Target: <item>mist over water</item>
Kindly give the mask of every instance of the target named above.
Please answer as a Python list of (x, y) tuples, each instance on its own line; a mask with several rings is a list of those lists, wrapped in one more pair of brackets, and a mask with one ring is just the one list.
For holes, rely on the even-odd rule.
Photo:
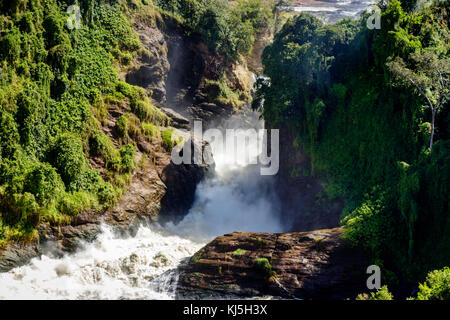
[[(279, 212), (279, 201), (276, 195), (274, 183), (274, 176), (261, 176), (259, 164), (251, 164), (257, 162), (257, 157), (261, 153), (262, 141), (253, 142), (242, 148), (235, 148), (234, 152), (228, 152), (215, 140), (209, 141), (213, 152), (216, 171), (214, 176), (201, 182), (197, 188), (195, 201), (192, 208), (184, 219), (176, 225), (169, 223), (164, 228), (184, 237), (204, 242), (210, 240), (216, 236), (236, 231), (269, 232), (283, 232)], [(259, 114), (255, 112), (247, 112), (246, 116), (236, 115), (218, 125), (223, 132), (227, 129), (263, 129), (263, 122), (259, 118)]]

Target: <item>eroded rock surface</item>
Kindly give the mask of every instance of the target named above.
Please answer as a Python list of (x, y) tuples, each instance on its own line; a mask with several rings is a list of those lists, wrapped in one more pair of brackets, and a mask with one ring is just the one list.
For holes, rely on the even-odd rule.
[[(240, 232), (224, 235), (216, 238), (192, 257), (180, 279), (178, 291), (179, 298), (207, 298), (228, 295), (245, 297), (246, 296), (271, 295), (286, 298), (315, 299), (341, 299), (350, 297), (364, 288), (366, 281), (365, 273), (367, 265), (364, 255), (347, 247), (340, 238), (341, 232), (340, 228), (300, 232), (277, 234)], [(270, 264), (270, 269), (258, 267), (258, 261), (263, 262), (264, 257)]]

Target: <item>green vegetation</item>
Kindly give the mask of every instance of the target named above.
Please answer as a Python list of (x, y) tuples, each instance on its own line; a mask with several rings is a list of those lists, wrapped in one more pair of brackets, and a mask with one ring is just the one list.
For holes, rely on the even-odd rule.
[(235, 250), (232, 255), (233, 257), (237, 258), (245, 254), (246, 252), (247, 251), (240, 248), (239, 248)]
[(419, 10), (408, 11), (398, 0), (392, 0), (382, 6), (382, 27), (379, 31), (366, 29), (367, 14), (358, 21), (345, 19), (330, 25), (325, 25), (311, 15), (303, 14), (289, 20), (275, 37), (273, 44), (264, 51), (263, 62), (270, 81), (259, 80), (254, 108), (262, 108), (263, 116), (273, 128), (287, 127), (297, 135), (293, 145), (300, 145), (311, 158), (311, 175), (319, 174), (328, 178), (330, 185), (326, 191), (328, 195), (344, 199), (346, 205), (342, 218), (345, 239), (352, 245), (364, 247), (378, 263), (382, 263), (386, 271), (393, 272), (402, 280), (416, 281), (424, 278), (427, 271), (450, 265), (450, 218), (448, 202), (450, 147), (448, 83), (449, 50), (448, 1), (441, 1)]
[(276, 273), (272, 270), (272, 266), (267, 258), (258, 258), (256, 261), (254, 266), (256, 270), (260, 273), (266, 278), (268, 279), (272, 277)]
[(435, 270), (429, 273), (424, 283), (419, 285), (419, 291), (417, 295), (417, 300), (450, 300), (450, 267), (446, 267), (440, 270)]
[(388, 291), (388, 287), (386, 286), (384, 286), (375, 292), (371, 292), (370, 295), (363, 293), (365, 294), (359, 294), (356, 298), (356, 300), (393, 300), (393, 295)]
[[(72, 217), (85, 210), (103, 211), (117, 202), (138, 164), (134, 158), (136, 143), (142, 136), (160, 141), (164, 149), (171, 150), (180, 139), (172, 129), (159, 129), (170, 125), (168, 117), (153, 105), (146, 90), (119, 80), (119, 73), (134, 65), (136, 57), (148, 55), (131, 25), (136, 20), (154, 26), (163, 24), (162, 15), (169, 23), (178, 21), (187, 34), (198, 36), (213, 50), (231, 59), (250, 53), (256, 33), (270, 27), (272, 20), (271, 5), (265, 0), (236, 1), (212, 0), (174, 0), (168, 1), (132, 0), (79, 0), (75, 2), (66, 0), (29, 0), (25, 1), (0, 1), (0, 246), (10, 240), (32, 240), (37, 237), (36, 228), (39, 223), (70, 223)], [(240, 93), (235, 94), (227, 85), (225, 78), (208, 84), (219, 88), (215, 100), (238, 105)], [(101, 127), (110, 120), (108, 112), (111, 108), (131, 111), (117, 118), (115, 132), (120, 138), (115, 142)], [(74, 4), (80, 5), (81, 28), (69, 28), (67, 7)], [(92, 162), (101, 166), (101, 170), (93, 169)]]
[[(446, 267), (440, 270), (436, 270), (432, 271), (427, 275), (426, 280), (423, 284), (419, 284), (419, 290), (416, 298), (408, 298), (407, 300), (450, 300), (450, 268)], [(389, 291), (387, 286), (385, 285), (378, 290), (370, 293), (370, 297), (367, 293), (359, 294), (356, 298), (356, 300), (393, 300), (393, 295)]]
[[(145, 90), (120, 81), (117, 70), (128, 64), (144, 50), (131, 26), (133, 16), (151, 21), (158, 16), (151, 2), (137, 0), (131, 4), (124, 0), (110, 1), (81, 0), (77, 2), (81, 8), (81, 28), (70, 30), (66, 25), (68, 15), (65, 11), (72, 1), (59, 0), (30, 0), (26, 1), (0, 1), (0, 246), (9, 241), (26, 241), (38, 238), (36, 228), (39, 223), (66, 224), (80, 212), (91, 209), (98, 211), (111, 207), (117, 202), (136, 167), (134, 141), (140, 133), (158, 137), (157, 126), (168, 126), (168, 119), (160, 110), (153, 106)], [(101, 124), (108, 115), (108, 105), (129, 105), (132, 112), (121, 117), (117, 123), (118, 131), (122, 137), (119, 148), (115, 147), (113, 141), (101, 129)], [(97, 157), (105, 163), (102, 173), (93, 169), (88, 161), (89, 157)], [(145, 122), (145, 126), (141, 129), (141, 122)]]
[(166, 130), (164, 130), (161, 132), (162, 142), (163, 147), (168, 151), (171, 151), (174, 146), (174, 143), (172, 135), (172, 130), (168, 129)]
[(219, 53), (225, 54), (232, 59), (237, 59), (240, 54), (246, 55), (251, 52), (255, 38), (255, 34), (265, 29), (270, 27), (273, 22), (272, 11), (272, 2), (267, 0), (240, 0), (236, 1), (218, 0), (155, 0), (155, 3), (167, 14), (173, 17), (182, 23), (187, 33), (192, 33), (199, 34), (209, 47)]

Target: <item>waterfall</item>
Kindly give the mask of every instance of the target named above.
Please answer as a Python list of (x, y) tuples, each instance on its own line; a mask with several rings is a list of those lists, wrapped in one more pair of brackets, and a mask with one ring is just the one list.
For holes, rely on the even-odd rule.
[[(104, 226), (102, 234), (92, 243), (83, 243), (75, 253), (56, 258), (51, 252), (34, 259), (27, 265), (13, 269), (9, 272), (0, 274), (0, 299), (174, 299), (178, 277), (178, 267), (215, 236), (235, 231), (281, 232), (281, 225), (278, 220), (277, 203), (271, 182), (272, 177), (261, 177), (258, 166), (243, 162), (238, 157), (244, 150), (236, 150), (236, 154), (215, 153), (216, 173), (202, 181), (196, 191), (196, 199), (192, 208), (182, 221), (176, 224), (141, 226), (135, 237), (122, 238), (114, 234), (110, 227)], [(262, 124), (257, 113), (250, 112), (246, 115), (234, 116), (217, 126), (223, 130), (230, 128), (261, 128)], [(258, 145), (248, 145), (249, 160), (258, 156), (259, 149)], [(221, 149), (211, 141), (213, 152)]]

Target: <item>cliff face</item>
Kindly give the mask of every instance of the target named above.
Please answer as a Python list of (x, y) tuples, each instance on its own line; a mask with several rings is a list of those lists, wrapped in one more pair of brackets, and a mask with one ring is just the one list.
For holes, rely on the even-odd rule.
[(341, 299), (349, 297), (363, 290), (365, 285), (365, 271), (367, 267), (366, 260), (363, 254), (347, 247), (340, 238), (341, 230), (337, 228), (307, 232), (301, 232), (278, 234), (237, 232), (219, 237), (212, 241), (192, 257), (180, 279), (178, 290), (179, 297), (191, 299), (216, 297), (222, 295), (240, 297), (262, 295), (270, 295), (286, 298), (315, 299)]
[(339, 199), (330, 199), (325, 191), (327, 184), (326, 179), (313, 172), (310, 159), (301, 146), (295, 145), (295, 140), (296, 136), (294, 130), (288, 126), (280, 128), (280, 170), (277, 177), (278, 188), (282, 206), (283, 221), (285, 221), (286, 227), (293, 231), (306, 231), (324, 228), (332, 228), (338, 226), (341, 212), (343, 208), (343, 202)]
[[(160, 106), (167, 107), (190, 120), (205, 120), (205, 125), (237, 111), (249, 98), (253, 83), (252, 75), (244, 63), (236, 63), (225, 56), (213, 52), (197, 35), (186, 35), (184, 27), (166, 15), (163, 20), (154, 26), (136, 20), (134, 27), (147, 51), (136, 59), (134, 66), (128, 70), (122, 75), (125, 80), (131, 84), (143, 87), (150, 92), (155, 102)], [(220, 94), (217, 82), (221, 82), (234, 92), (241, 92), (238, 101), (231, 101), (216, 99)]]

